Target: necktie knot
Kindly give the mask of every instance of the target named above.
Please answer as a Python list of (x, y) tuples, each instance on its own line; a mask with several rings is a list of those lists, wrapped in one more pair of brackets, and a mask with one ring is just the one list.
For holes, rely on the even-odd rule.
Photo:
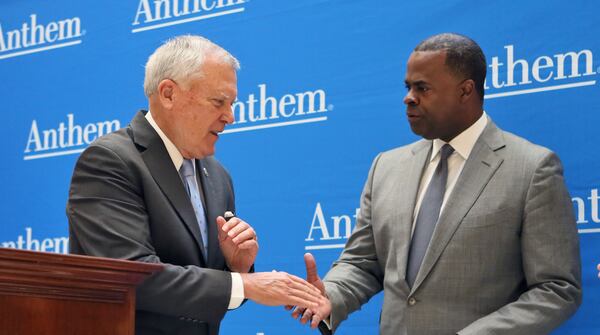
[(187, 177), (194, 176), (194, 171), (193, 160), (189, 159), (184, 159), (183, 163), (180, 169), (180, 172), (182, 176)]
[(440, 158), (442, 160), (447, 160), (448, 157), (454, 152), (454, 148), (450, 145), (448, 144), (444, 144), (441, 149)]

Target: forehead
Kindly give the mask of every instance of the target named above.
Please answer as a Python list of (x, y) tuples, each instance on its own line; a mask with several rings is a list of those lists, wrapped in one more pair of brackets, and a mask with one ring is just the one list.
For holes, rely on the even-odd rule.
[(450, 75), (447, 66), (445, 64), (446, 52), (442, 50), (443, 51), (418, 51), (411, 53), (407, 63), (406, 80), (411, 81), (423, 80), (430, 78), (437, 77), (441, 75)]
[(193, 80), (192, 83), (192, 87), (204, 91), (209, 94), (217, 94), (226, 95), (230, 97), (235, 97), (237, 93), (237, 79), (236, 70), (229, 64), (223, 61), (207, 59), (202, 66), (200, 70), (202, 72), (202, 76)]

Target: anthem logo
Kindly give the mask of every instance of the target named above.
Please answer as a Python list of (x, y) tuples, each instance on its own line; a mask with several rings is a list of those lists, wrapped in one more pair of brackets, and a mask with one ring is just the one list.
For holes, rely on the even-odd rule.
[(16, 240), (0, 242), (0, 246), (6, 248), (47, 252), (51, 252), (63, 254), (68, 254), (68, 237), (59, 237), (39, 239), (34, 238), (32, 227), (25, 227), (25, 235), (19, 235)]
[(514, 55), (517, 53), (514, 45), (504, 45), (505, 54), (501, 56), (493, 56), (489, 66), (488, 77), (485, 83), (486, 94), (484, 98), (488, 99), (527, 94), (595, 85), (597, 81), (593, 78), (598, 72), (594, 67), (593, 52), (587, 49), (539, 56), (532, 60), (528, 60)]
[(67, 114), (67, 122), (60, 122), (58, 127), (40, 130), (37, 120), (32, 121), (24, 152), (24, 160), (28, 160), (46, 158), (65, 155), (81, 153), (85, 148), (89, 144), (99, 137), (119, 129), (121, 124), (118, 120), (104, 121), (82, 125), (76, 125), (73, 114)]
[(136, 13), (132, 24), (133, 28), (131, 33), (136, 33), (151, 30), (202, 20), (239, 13), (245, 10), (244, 5), (248, 0), (139, 0)]
[(600, 196), (598, 188), (595, 188), (590, 190), (588, 195), (584, 195), (580, 197), (572, 197), (576, 218), (579, 229), (578, 230), (580, 234), (587, 233), (600, 233), (600, 217), (599, 212), (600, 200)]
[(337, 249), (343, 249), (347, 240), (350, 236), (356, 224), (356, 219), (360, 209), (356, 208), (353, 214), (342, 214), (330, 216), (326, 216), (324, 211), (320, 202), (318, 202), (315, 208), (307, 237), (305, 239), (306, 245), (304, 250)]
[(28, 21), (22, 23), (20, 28), (5, 31), (0, 22), (0, 60), (30, 54), (42, 52), (54, 49), (72, 46), (82, 43), (81, 37), (85, 34), (81, 27), (81, 19), (76, 17), (55, 21), (51, 21), (46, 23), (39, 21), (36, 14), (31, 14)]
[(246, 99), (236, 101), (233, 105), (233, 110), (235, 121), (232, 126), (227, 128), (223, 133), (230, 133), (262, 129), (295, 125), (308, 123), (327, 121), (327, 116), (324, 114), (333, 109), (333, 105), (327, 105), (326, 98), (326, 93), (323, 89), (309, 90), (301, 92), (287, 93), (280, 96), (271, 96), (268, 92), (267, 84), (259, 84), (257, 93), (249, 94)]

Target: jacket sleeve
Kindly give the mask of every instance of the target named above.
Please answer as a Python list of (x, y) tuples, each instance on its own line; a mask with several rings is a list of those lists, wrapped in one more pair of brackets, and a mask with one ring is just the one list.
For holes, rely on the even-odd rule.
[(379, 155), (373, 163), (361, 197), (359, 214), (357, 216), (356, 228), (350, 237), (341, 256), (335, 263), (324, 279), (327, 294), (332, 304), (332, 310), (330, 322), (333, 333), (341, 323), (349, 314), (357, 310), (372, 297), (382, 290), (383, 272), (377, 259), (371, 222), (371, 203), (372, 185), (377, 163), (380, 157)]

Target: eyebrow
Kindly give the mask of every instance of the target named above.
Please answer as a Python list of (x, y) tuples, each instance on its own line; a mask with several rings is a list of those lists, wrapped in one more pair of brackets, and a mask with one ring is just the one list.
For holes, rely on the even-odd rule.
[(230, 99), (230, 96), (223, 92), (220, 92), (215, 95), (218, 95), (218, 97), (226, 100)]
[(411, 85), (417, 86), (420, 85), (428, 85), (427, 81), (419, 80), (412, 82), (411, 82), (407, 80), (404, 81), (404, 82), (406, 86)]

